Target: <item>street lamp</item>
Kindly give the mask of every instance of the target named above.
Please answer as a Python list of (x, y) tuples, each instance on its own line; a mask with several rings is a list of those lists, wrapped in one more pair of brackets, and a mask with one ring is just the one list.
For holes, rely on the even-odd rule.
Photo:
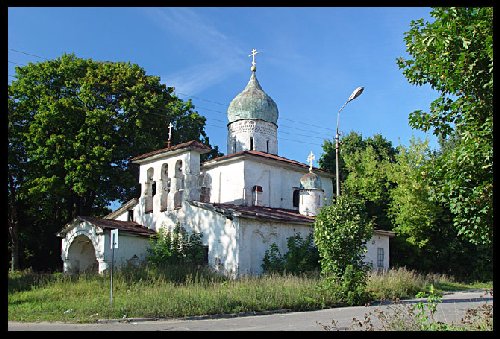
[(335, 136), (336, 144), (336, 196), (338, 197), (340, 196), (339, 167), (339, 119), (340, 113), (348, 103), (358, 97), (363, 92), (364, 88), (365, 87), (357, 87), (352, 93), (348, 99), (340, 109), (338, 112), (337, 119), (336, 138)]

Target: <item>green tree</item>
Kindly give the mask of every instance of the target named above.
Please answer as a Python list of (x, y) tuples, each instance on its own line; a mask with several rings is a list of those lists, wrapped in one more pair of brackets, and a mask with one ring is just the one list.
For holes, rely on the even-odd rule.
[(373, 226), (368, 218), (363, 201), (353, 196), (347, 195), (341, 195), (336, 202), (321, 209), (314, 222), (314, 241), (318, 249), (320, 258), (321, 272), (327, 285), (340, 293), (340, 298), (349, 303), (356, 303), (364, 299), (364, 292), (366, 284), (368, 265), (363, 261), (366, 251), (366, 243), (371, 237), (373, 233)]
[[(361, 135), (353, 131), (342, 137), (339, 142), (340, 146), (339, 151), (339, 174), (341, 187), (348, 175), (348, 170), (345, 166), (345, 158), (356, 151), (365, 147), (365, 143), (363, 140)], [(325, 139), (322, 146), (323, 152), (318, 161), (320, 168), (328, 171), (334, 174), (336, 173), (336, 163), (335, 140), (333, 139), (332, 141)], [(334, 186), (335, 188), (335, 182), (333, 182)]]
[(396, 236), (392, 241), (391, 250), (391, 262), (397, 266), (403, 266), (423, 272), (436, 272), (453, 275), (458, 278), (467, 279), (490, 279), (492, 270), (491, 261), (491, 254), (486, 247), (473, 245), (461, 236), (457, 236), (452, 220), (452, 214), (448, 206), (431, 198), (434, 190), (432, 185), (433, 159), (439, 156), (430, 150), (427, 140), (423, 142), (413, 138), (410, 142), (409, 147), (399, 146), (399, 152), (396, 156), (397, 162), (393, 164), (388, 172), (390, 181), (394, 183), (394, 187), (390, 192), (391, 199), (390, 203), (389, 214), (393, 220)]
[(50, 268), (58, 265), (59, 241), (54, 234), (76, 215), (101, 215), (108, 212), (107, 207), (111, 201), (126, 201), (138, 194), (137, 179), (138, 170), (136, 166), (131, 166), (130, 159), (136, 155), (165, 147), (168, 136), (168, 123), (174, 124), (173, 144), (193, 139), (208, 144), (208, 138), (204, 131), (205, 118), (199, 115), (190, 101), (184, 102), (173, 95), (173, 88), (160, 83), (159, 77), (146, 74), (145, 70), (136, 64), (121, 62), (104, 62), (78, 58), (72, 54), (66, 54), (56, 59), (16, 68), (16, 79), (8, 86), (9, 118), (8, 130), (9, 172), (9, 227), (12, 231), (11, 244), (13, 249), (19, 248), (18, 240), (27, 237), (22, 253), (31, 253), (33, 258), (40, 258), (38, 264), (32, 261), (28, 263), (41, 268), (51, 259)]
[(390, 192), (391, 199), (389, 211), (391, 217), (394, 221), (395, 226), (393, 230), (399, 234), (405, 236), (407, 241), (411, 244), (421, 248), (425, 246), (430, 240), (431, 229), (436, 226), (439, 215), (443, 214), (443, 209), (438, 203), (434, 202), (430, 199), (431, 189), (426, 178), (428, 175), (429, 168), (428, 168), (432, 154), (428, 146), (428, 141), (422, 142), (413, 138), (411, 138), (409, 148), (400, 145), (397, 157), (397, 162), (393, 164), (388, 172), (390, 181), (396, 184)]
[(406, 47), (411, 59), (407, 60), (401, 57), (397, 60), (398, 66), (411, 84), (420, 85), (427, 84), (439, 92), (439, 97), (431, 103), (429, 112), (417, 111), (410, 114), (409, 120), (412, 127), (426, 131), (432, 130), (435, 135), (444, 140), (452, 135), (455, 145), (446, 150), (435, 160), (432, 172), (434, 178), (432, 199), (448, 204), (452, 212), (454, 224), (459, 234), (468, 238), (472, 243), (487, 245), (492, 244), (493, 222), (493, 7), (451, 7), (449, 8), (433, 8), (430, 14), (436, 20), (427, 23), (422, 19), (411, 21), (409, 32), (405, 33)]
[[(345, 194), (355, 195), (364, 201), (369, 218), (373, 219), (376, 227), (381, 229), (392, 230), (392, 222), (388, 216), (389, 192), (392, 187), (387, 177), (388, 166), (395, 161), (396, 150), (392, 145), (392, 143), (379, 134), (363, 139), (361, 135), (355, 132), (351, 132), (341, 139), (341, 145), (339, 159), (339, 166), (341, 186), (341, 191)], [(324, 151), (320, 158), (320, 168), (335, 172), (335, 144), (325, 139), (323, 146)]]

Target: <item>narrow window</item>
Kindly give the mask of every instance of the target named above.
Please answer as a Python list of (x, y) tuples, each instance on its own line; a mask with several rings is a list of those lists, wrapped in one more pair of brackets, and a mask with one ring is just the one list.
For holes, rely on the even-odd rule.
[(252, 189), (252, 193), (253, 197), (252, 198), (254, 207), (255, 206), (262, 206), (262, 193), (263, 191), (261, 186), (255, 185)]
[(377, 267), (379, 268), (383, 268), (384, 264), (384, 248), (377, 248)]
[(269, 153), (269, 140), (267, 140), (266, 143), (266, 152)]
[(294, 208), (298, 208), (299, 206), (300, 194), (300, 190), (298, 189), (294, 189), (293, 194), (293, 206)]
[(127, 221), (133, 221), (133, 210), (128, 210), (127, 213), (128, 211), (127, 217)]
[(236, 140), (234, 137), (233, 142), (233, 153), (236, 153)]
[(253, 149), (254, 144), (253, 137), (250, 137), (250, 150), (254, 150)]
[(156, 194), (156, 182), (155, 180), (152, 184), (152, 196), (155, 196)]

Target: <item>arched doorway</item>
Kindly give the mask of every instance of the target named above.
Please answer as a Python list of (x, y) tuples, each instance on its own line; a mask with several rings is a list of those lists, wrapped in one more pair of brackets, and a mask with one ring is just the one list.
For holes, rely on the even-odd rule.
[(69, 248), (68, 253), (67, 260), (69, 272), (67, 273), (78, 273), (89, 272), (98, 273), (98, 262), (95, 253), (95, 249), (93, 245), (91, 240), (86, 235), (80, 234), (74, 238)]

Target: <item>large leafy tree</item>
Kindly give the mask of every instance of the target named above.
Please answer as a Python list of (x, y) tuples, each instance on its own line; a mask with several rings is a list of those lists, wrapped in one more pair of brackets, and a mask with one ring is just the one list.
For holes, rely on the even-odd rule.
[[(378, 228), (390, 230), (392, 227), (392, 223), (387, 214), (387, 209), (389, 202), (389, 192), (391, 188), (391, 182), (387, 179), (388, 166), (395, 161), (396, 150), (392, 145), (392, 143), (379, 134), (363, 139), (361, 135), (355, 132), (351, 132), (341, 139), (341, 143), (339, 159), (339, 167), (341, 187), (341, 193), (354, 195), (361, 199), (365, 202), (367, 212), (369, 217), (374, 220), (374, 224)], [(322, 146), (324, 151), (319, 161), (321, 168), (335, 172), (335, 144), (326, 139)]]
[(431, 151), (427, 141), (422, 141), (412, 138), (408, 147), (400, 146), (396, 158), (396, 163), (391, 164), (388, 174), (389, 179), (394, 185), (390, 192), (389, 216), (393, 219), (396, 236), (392, 241), (391, 250), (391, 262), (397, 266), (404, 266), (424, 272), (438, 272), (452, 275), (462, 279), (491, 279), (492, 275), (491, 264), (491, 254), (486, 246), (475, 246), (465, 239), (457, 235), (453, 225), (451, 211), (447, 205), (431, 198), (434, 190), (433, 185), (433, 160), (440, 154)]
[(430, 173), (433, 177), (433, 189), (432, 199), (448, 204), (453, 216), (453, 222), (459, 234), (467, 238), (471, 243), (487, 245), (492, 244), (493, 222), (493, 9), (490, 7), (433, 8), (430, 15), (436, 20), (427, 23), (422, 19), (411, 21), (410, 30), (404, 35), (410, 59), (398, 58), (397, 63), (410, 84), (421, 85), (427, 84), (439, 92), (439, 97), (432, 102), (428, 113), (420, 110), (410, 113), (410, 125), (415, 128), (432, 132), (445, 142), (452, 136), (453, 142), (435, 159), (433, 169)]
[(66, 54), (56, 59), (16, 68), (16, 79), (8, 86), (9, 208), (9, 225), (14, 256), (19, 247), (18, 239), (26, 239), (22, 253), (25, 259), (29, 256), (56, 260), (59, 253), (55, 233), (67, 222), (76, 215), (105, 214), (110, 201), (125, 201), (137, 195), (137, 168), (131, 165), (129, 159), (133, 156), (166, 146), (168, 123), (174, 124), (173, 144), (195, 139), (208, 145), (209, 141), (204, 131), (205, 118), (199, 115), (190, 101), (184, 102), (173, 95), (173, 88), (160, 83), (159, 77), (146, 74), (145, 70), (136, 64), (121, 62), (103, 62), (79, 58), (72, 54)]

